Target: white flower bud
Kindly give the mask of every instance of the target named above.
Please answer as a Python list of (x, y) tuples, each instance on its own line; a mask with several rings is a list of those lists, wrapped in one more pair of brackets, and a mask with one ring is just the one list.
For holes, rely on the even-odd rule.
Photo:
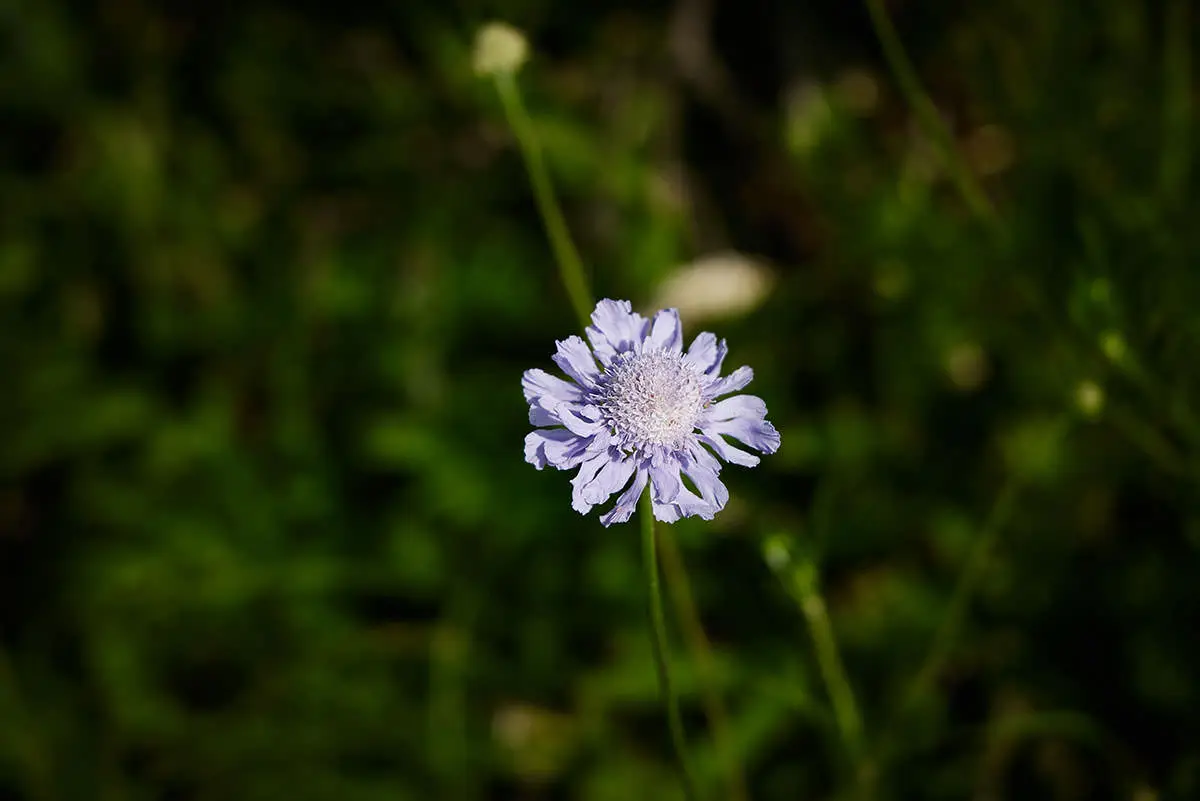
[(483, 26), (477, 34), (473, 57), (473, 65), (475, 73), (482, 77), (516, 73), (528, 58), (528, 43), (521, 31), (505, 22), (492, 22)]
[(678, 268), (665, 279), (659, 290), (657, 302), (660, 307), (676, 307), (681, 315), (697, 320), (734, 316), (747, 312), (760, 304), (769, 294), (773, 280), (771, 273), (762, 262), (737, 252), (725, 251), (707, 255)]

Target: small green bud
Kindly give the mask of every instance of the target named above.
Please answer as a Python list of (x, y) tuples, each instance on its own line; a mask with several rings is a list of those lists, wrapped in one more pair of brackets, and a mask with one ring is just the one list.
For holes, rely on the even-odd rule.
[(786, 538), (782, 535), (777, 534), (770, 537), (763, 545), (763, 552), (764, 558), (770, 568), (777, 572), (781, 571), (791, 563), (791, 557)]
[(1118, 332), (1109, 330), (1103, 334), (1100, 341), (1101, 349), (1109, 360), (1115, 363), (1119, 363), (1125, 360), (1128, 350), (1126, 343), (1122, 335)]
[(1075, 392), (1075, 402), (1080, 412), (1087, 418), (1091, 420), (1097, 419), (1102, 413), (1105, 401), (1104, 389), (1092, 380), (1084, 380), (1078, 385)]

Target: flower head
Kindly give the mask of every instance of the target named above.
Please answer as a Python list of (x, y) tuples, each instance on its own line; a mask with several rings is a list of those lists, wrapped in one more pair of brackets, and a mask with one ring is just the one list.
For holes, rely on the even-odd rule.
[(491, 22), (482, 27), (477, 34), (473, 56), (473, 67), (476, 74), (482, 77), (492, 77), (505, 74), (513, 74), (523, 65), (528, 56), (528, 43), (520, 30), (506, 23), (500, 22)]
[(563, 470), (579, 468), (573, 482), (573, 507), (582, 514), (621, 491), (615, 505), (600, 518), (604, 526), (628, 520), (648, 483), (656, 519), (669, 523), (694, 514), (710, 520), (728, 501), (728, 490), (720, 480), (721, 459), (748, 467), (758, 464), (758, 457), (732, 445), (725, 437), (731, 437), (760, 452), (773, 453), (779, 448), (780, 435), (766, 419), (766, 404), (757, 396), (741, 395), (715, 400), (745, 387), (753, 377), (752, 369), (743, 366), (722, 378), (719, 372), (728, 347), (709, 332), (699, 334), (685, 353), (677, 310), (660, 310), (651, 320), (634, 313), (628, 301), (601, 300), (586, 331), (590, 346), (576, 335), (558, 342), (554, 362), (572, 380), (566, 381), (539, 369), (527, 370), (522, 382), (532, 424), (539, 427), (525, 439), (525, 460), (540, 470), (547, 465)]

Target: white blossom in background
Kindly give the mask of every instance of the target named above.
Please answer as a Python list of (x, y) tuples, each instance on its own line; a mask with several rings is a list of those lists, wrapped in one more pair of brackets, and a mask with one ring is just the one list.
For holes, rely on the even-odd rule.
[(473, 67), (476, 74), (482, 77), (516, 73), (527, 59), (529, 50), (527, 40), (520, 30), (504, 22), (491, 22), (480, 28), (476, 38), (473, 56)]
[(655, 300), (655, 306), (662, 308), (677, 308), (682, 316), (698, 321), (708, 319), (734, 317), (754, 309), (767, 297), (774, 282), (770, 270), (760, 262), (740, 253), (728, 251), (705, 256), (678, 268), (662, 282)]

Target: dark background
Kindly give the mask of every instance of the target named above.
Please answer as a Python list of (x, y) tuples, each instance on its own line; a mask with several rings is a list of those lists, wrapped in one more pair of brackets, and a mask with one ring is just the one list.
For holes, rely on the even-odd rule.
[[(887, 742), (872, 795), (879, 799), (1200, 799), (1200, 412), (1196, 412), (1200, 287), (1193, 8), (1117, 0), (889, 2), (902, 38), (966, 162), (998, 208), (999, 230), (970, 214), (885, 66), (865, 8), (848, 1), (511, 2), (185, 3), (0, 0), (0, 793), (3, 801), (489, 799), (618, 801), (679, 798), (650, 656), (636, 524), (606, 529), (570, 510), (568, 476), (523, 464), (522, 370), (549, 366), (554, 341), (576, 330), (493, 87), (470, 71), (474, 31), (495, 16), (524, 28), (534, 49), (521, 84), (596, 292), (652, 309), (681, 265), (714, 254), (743, 254), (771, 279), (756, 303), (721, 315), (683, 312), (686, 336), (710, 329), (731, 341), (730, 367), (750, 363), (784, 445), (756, 469), (727, 468), (733, 499), (717, 520), (673, 526), (712, 645), (736, 753), (756, 801), (850, 798), (854, 786), (799, 609), (762, 557), (769, 537), (821, 565), (823, 589), (872, 747)], [(894, 714), (990, 518), (1001, 529), (935, 683), (898, 722)], [(705, 797), (727, 797), (687, 650), (673, 659)]]

